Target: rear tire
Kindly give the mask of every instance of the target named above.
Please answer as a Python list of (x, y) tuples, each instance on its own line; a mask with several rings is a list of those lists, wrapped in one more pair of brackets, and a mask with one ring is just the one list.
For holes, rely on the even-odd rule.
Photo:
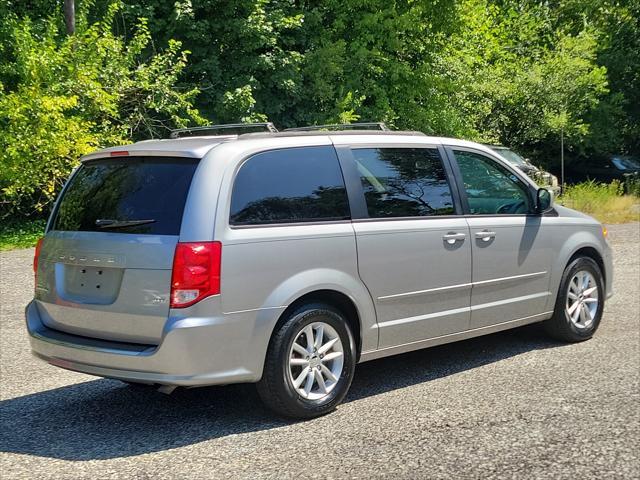
[(567, 342), (578, 342), (590, 339), (596, 331), (600, 323), (604, 307), (605, 299), (604, 282), (600, 268), (594, 260), (588, 257), (579, 257), (572, 261), (565, 270), (562, 277), (554, 311), (553, 317), (543, 323), (546, 332), (555, 339)]
[(352, 333), (344, 315), (336, 309), (326, 304), (315, 303), (302, 306), (290, 314), (272, 335), (267, 354), (262, 378), (257, 385), (258, 392), (264, 403), (272, 410), (282, 416), (305, 419), (323, 415), (335, 409), (344, 398), (351, 384), (355, 368), (355, 344)]

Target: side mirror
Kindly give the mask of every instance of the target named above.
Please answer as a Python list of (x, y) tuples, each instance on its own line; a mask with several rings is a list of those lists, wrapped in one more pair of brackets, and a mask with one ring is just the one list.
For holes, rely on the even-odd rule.
[(540, 188), (537, 190), (536, 201), (536, 209), (538, 213), (544, 213), (551, 210), (553, 202), (553, 196), (552, 192), (545, 188)]

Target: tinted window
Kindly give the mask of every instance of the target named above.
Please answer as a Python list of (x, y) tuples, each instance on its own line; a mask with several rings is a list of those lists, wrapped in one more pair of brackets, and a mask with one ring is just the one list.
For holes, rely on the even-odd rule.
[(234, 225), (242, 225), (337, 220), (349, 219), (350, 215), (344, 182), (336, 154), (333, 147), (304, 147), (270, 151), (255, 155), (245, 162), (236, 176), (232, 195), (230, 223)]
[[(126, 159), (98, 161), (82, 165), (71, 180), (61, 200), (52, 224), (52, 230), (75, 231), (102, 231), (130, 233), (178, 235), (180, 228), (183, 211), (189, 187), (197, 165), (197, 160), (189, 159), (167, 159), (155, 157), (130, 157)], [(129, 221), (146, 221), (150, 223), (117, 227)], [(118, 222), (106, 227), (109, 220)]]
[(454, 213), (452, 196), (443, 165), (437, 149), (417, 148), (368, 148), (366, 149), (354, 149), (353, 153), (360, 176), (366, 200), (368, 213), (371, 218), (429, 216), (438, 215), (449, 215)]
[(455, 155), (462, 176), (471, 214), (523, 214), (531, 211), (531, 200), (527, 185), (515, 175), (507, 169), (493, 160), (480, 154), (462, 151), (454, 151)]

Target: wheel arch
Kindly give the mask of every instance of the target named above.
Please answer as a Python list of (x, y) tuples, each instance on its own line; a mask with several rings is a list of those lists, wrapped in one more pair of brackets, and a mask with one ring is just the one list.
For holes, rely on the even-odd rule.
[(597, 249), (592, 246), (584, 246), (577, 249), (571, 256), (567, 262), (564, 268), (566, 269), (574, 260), (580, 257), (585, 257), (590, 258), (595, 261), (599, 268), (602, 274), (604, 284), (606, 285), (607, 274), (603, 257)]
[(283, 311), (275, 325), (272, 334), (284, 323), (291, 314), (293, 312), (305, 305), (316, 303), (322, 303), (335, 308), (344, 315), (354, 336), (354, 340), (356, 345), (356, 357), (358, 361), (362, 350), (362, 324), (359, 311), (355, 303), (349, 296), (342, 292), (330, 289), (319, 289), (304, 294), (295, 300)]
[(579, 257), (584, 256), (593, 259), (598, 265), (601, 270), (603, 277), (603, 283), (607, 285), (607, 279), (610, 273), (607, 269), (607, 264), (604, 257), (604, 247), (594, 232), (587, 230), (581, 230), (576, 232), (563, 241), (552, 263), (552, 274), (550, 279), (549, 290), (551, 294), (549, 298), (549, 306), (555, 305), (562, 276), (569, 264)]
[(360, 279), (352, 273), (325, 268), (316, 268), (300, 272), (284, 281), (273, 290), (265, 302), (265, 306), (272, 306), (276, 305), (285, 306), (277, 318), (269, 326), (269, 338), (273, 337), (273, 333), (290, 312), (293, 305), (298, 306), (302, 303), (315, 300), (327, 303), (344, 312), (346, 316), (350, 316), (353, 333), (359, 347), (359, 351), (375, 350), (378, 345), (378, 333), (375, 306), (369, 291)]

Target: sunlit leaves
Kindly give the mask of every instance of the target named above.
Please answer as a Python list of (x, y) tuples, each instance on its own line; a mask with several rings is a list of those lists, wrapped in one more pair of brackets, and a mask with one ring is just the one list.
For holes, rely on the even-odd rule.
[(37, 24), (28, 19), (9, 18), (3, 28), (10, 31), (10, 52), (0, 60), (0, 71), (4, 80), (0, 94), (0, 191), (1, 217), (16, 213), (27, 215), (48, 209), (79, 157), (99, 147), (125, 143), (133, 139), (164, 136), (169, 129), (204, 122), (192, 104), (198, 89), (177, 87), (178, 80), (186, 65), (188, 52), (184, 51), (179, 41), (169, 41), (162, 52), (151, 48), (151, 36), (145, 20), (141, 19), (129, 39), (114, 34), (113, 23), (120, 4), (112, 3), (101, 21), (80, 29), (71, 37), (61, 32), (55, 17)]

